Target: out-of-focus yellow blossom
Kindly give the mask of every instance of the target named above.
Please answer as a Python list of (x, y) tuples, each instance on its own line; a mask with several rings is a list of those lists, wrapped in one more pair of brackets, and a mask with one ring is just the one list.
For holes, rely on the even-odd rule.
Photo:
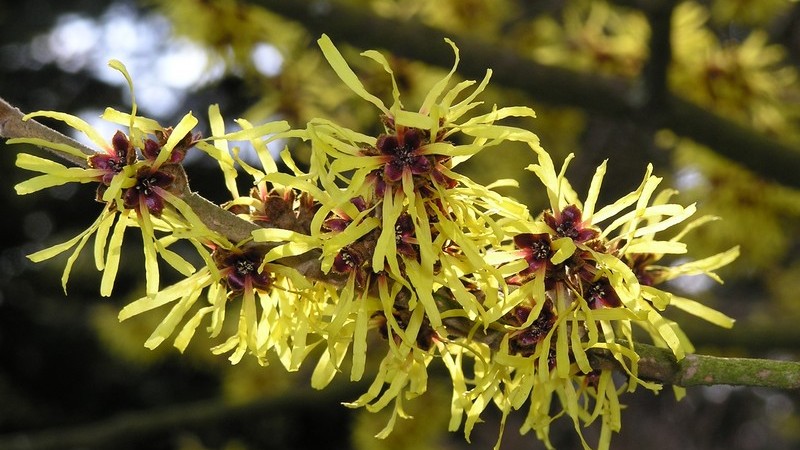
[(302, 36), (300, 28), (292, 22), (283, 20), (262, 8), (234, 0), (185, 0), (165, 1), (157, 0), (161, 12), (171, 19), (176, 34), (188, 37), (194, 41), (206, 43), (217, 52), (218, 56), (235, 67), (252, 68), (252, 51), (257, 44), (267, 42), (281, 50), (293, 47)]
[(499, 0), (491, 2), (487, 2), (480, 0), (448, 0), (443, 2), (424, 2), (425, 6), (422, 17), (430, 21), (431, 25), (446, 29), (452, 25), (454, 31), (474, 33), (479, 33), (489, 36), (501, 35), (503, 24), (508, 23), (519, 13), (519, 6), (516, 2), (508, 0)]
[[(688, 98), (702, 105), (712, 107), (721, 114), (787, 141), (799, 141), (794, 125), (799, 113), (796, 100), (800, 98), (796, 71), (783, 63), (784, 49), (768, 43), (766, 33), (754, 30), (740, 43), (721, 43), (708, 26), (710, 12), (696, 2), (683, 2), (676, 7), (673, 17), (673, 63), (669, 74), (671, 86)], [(670, 132), (662, 131), (658, 136), (663, 146), (672, 148), (675, 161), (682, 168), (679, 173), (687, 186), (681, 190), (687, 198), (697, 199), (709, 213), (725, 217), (736, 215), (737, 223), (725, 222), (715, 227), (713, 234), (700, 230), (688, 239), (695, 244), (708, 248), (720, 248), (724, 242), (741, 242), (747, 269), (768, 267), (782, 257), (789, 238), (784, 222), (797, 215), (798, 197), (793, 190), (769, 184), (727, 161), (713, 155), (705, 148), (692, 142), (676, 139)], [(723, 3), (732, 10), (747, 2), (718, 2), (713, 6), (720, 9)], [(757, 236), (748, 230), (756, 229), (760, 230)], [(756, 191), (759, 198), (752, 197)]]
[[(722, 221), (710, 229), (700, 229), (686, 239), (698, 248), (718, 249), (728, 242), (736, 242), (741, 244), (743, 263), (738, 266), (746, 271), (765, 270), (782, 260), (791, 247), (789, 243), (793, 236), (791, 228), (786, 225), (800, 217), (800, 194), (797, 190), (764, 181), (743, 168), (723, 160), (705, 148), (688, 140), (675, 140), (671, 134), (663, 132), (660, 141), (671, 146), (675, 161), (681, 168), (677, 180), (686, 186), (681, 187), (681, 197), (698, 201), (702, 209), (709, 214), (721, 217), (736, 217), (736, 221)], [(751, 233), (756, 228), (759, 233)]]
[(488, 37), (498, 36), (502, 26), (512, 20), (517, 14), (518, 6), (516, 2), (505, 0), (498, 0), (490, 2), (479, 0), (445, 0), (434, 2), (414, 0), (395, 1), (389, 0), (382, 0), (375, 2), (370, 2), (375, 10), (380, 14), (385, 16), (403, 19), (413, 18), (435, 27), (451, 32), (476, 34)]
[(536, 39), (532, 42), (535, 47), (533, 55), (536, 60), (545, 64), (557, 65), (583, 71), (588, 71), (630, 77), (638, 75), (648, 53), (647, 45), (649, 34), (648, 22), (641, 12), (629, 10), (624, 11), (613, 8), (605, 1), (580, 1), (568, 3), (563, 13), (563, 23), (559, 23), (551, 17), (541, 17), (536, 19), (531, 30), (538, 30)]
[[(700, 104), (712, 107), (721, 114), (787, 141), (799, 141), (794, 124), (798, 116), (797, 99), (800, 95), (797, 85), (797, 73), (792, 67), (783, 65), (784, 49), (768, 43), (766, 33), (754, 30), (741, 43), (720, 43), (707, 25), (710, 15), (705, 8), (695, 2), (683, 2), (676, 7), (673, 18), (673, 47), (674, 61), (670, 73), (670, 84), (683, 95)], [(686, 180), (691, 180), (683, 191), (686, 196), (698, 199), (711, 214), (737, 217), (736, 223), (722, 223), (711, 233), (698, 232), (697, 244), (719, 249), (723, 242), (740, 241), (747, 263), (742, 267), (767, 267), (782, 256), (789, 237), (784, 226), (784, 221), (797, 216), (798, 195), (791, 189), (770, 185), (726, 161), (714, 156), (701, 146), (685, 140), (677, 140), (670, 132), (661, 132), (659, 137), (663, 144), (674, 149), (673, 154)], [(731, 9), (747, 2), (729, 2)], [(760, 230), (757, 237), (750, 232), (754, 227)], [(758, 191), (758, 200), (752, 196)]]
[(798, 99), (797, 72), (791, 67), (783, 64), (784, 52), (782, 47), (768, 43), (766, 33), (754, 30), (740, 43), (720, 43), (716, 36), (706, 26), (709, 15), (705, 8), (694, 2), (684, 2), (676, 6), (673, 17), (672, 46), (674, 59), (669, 73), (670, 85), (678, 92), (699, 104), (713, 107), (722, 114), (773, 134), (785, 136), (792, 119), (797, 117), (798, 111), (788, 99)]
[(771, 20), (790, 8), (794, 1), (792, 0), (714, 0), (711, 5), (711, 11), (714, 21), (720, 24), (726, 24), (733, 22), (749, 25), (762, 26), (769, 26)]
[[(303, 124), (330, 111), (339, 110), (344, 117), (347, 108), (340, 107), (351, 99), (346, 89), (334, 85), (334, 79), (325, 75), (320, 69), (326, 63), (318, 52), (304, 48), (308, 45), (304, 42), (290, 49), (295, 58), (282, 61), (280, 72), (272, 76), (260, 76), (254, 81), (260, 84), (254, 87), (265, 92), (260, 98), (244, 112), (243, 116), (255, 122), (260, 122), (279, 115), (293, 124)], [(354, 115), (360, 111), (352, 111)]]

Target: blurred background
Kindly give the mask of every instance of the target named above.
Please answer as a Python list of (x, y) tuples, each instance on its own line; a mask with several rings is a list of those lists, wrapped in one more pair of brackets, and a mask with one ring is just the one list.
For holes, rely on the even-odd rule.
[[(410, 110), (453, 63), (445, 35), (461, 46), (463, 77), (479, 79), (486, 68), (495, 68), (494, 80), (484, 97), (487, 106), (527, 105), (537, 110), (537, 119), (514, 124), (535, 130), (558, 165), (569, 152), (577, 155), (567, 174), (579, 192), (585, 192), (596, 164), (610, 159), (602, 198), (609, 202), (637, 186), (649, 161), (685, 203), (697, 202), (701, 213), (723, 217), (689, 236), (690, 251), (697, 259), (741, 244), (741, 259), (722, 271), (724, 286), (698, 276), (674, 283), (673, 290), (697, 298), (737, 319), (734, 330), (724, 330), (675, 314), (702, 354), (797, 360), (800, 352), (800, 166), (791, 164), (800, 154), (800, 4), (786, 0), (641, 1), (475, 0), (327, 0), (313, 1), (155, 0), (102, 2), (94, 0), (29, 1), (0, 3), (0, 96), (25, 111), (54, 110), (80, 115), (110, 137), (116, 130), (98, 119), (106, 105), (127, 111), (131, 104), (124, 78), (106, 66), (111, 57), (125, 62), (133, 78), (140, 111), (168, 126), (190, 110), (203, 118), (209, 104), (218, 103), (226, 119), (242, 117), (257, 123), (279, 118), (300, 126), (313, 117), (327, 117), (367, 134), (381, 130), (375, 109), (348, 91), (329, 69), (315, 43), (322, 31), (330, 34), (372, 93), (389, 100), (391, 84), (381, 68), (357, 54), (372, 47), (388, 52), (406, 105)], [(344, 408), (340, 402), (354, 400), (365, 388), (339, 380), (320, 393), (308, 387), (308, 373), (286, 374), (277, 364), (263, 369), (248, 358), (236, 367), (207, 351), (212, 344), (198, 335), (183, 356), (167, 345), (153, 352), (141, 346), (161, 317), (161, 312), (118, 323), (117, 310), (144, 292), (140, 251), (130, 246), (111, 299), (98, 296), (100, 278), (87, 254), (77, 261), (66, 297), (59, 284), (64, 257), (33, 266), (24, 255), (71, 238), (88, 226), (101, 208), (91, 187), (68, 186), (18, 198), (12, 186), (31, 175), (13, 166), (17, 148), (0, 144), (0, 197), (5, 209), (0, 257), (0, 448), (201, 449), (490, 449), (497, 438), (499, 415), (487, 414), (468, 445), (460, 433), (448, 433), (449, 381), (444, 371), (433, 371), (430, 392), (409, 407), (416, 420), (402, 420), (387, 441), (373, 439), (389, 416)], [(624, 395), (623, 429), (612, 441), (612, 449), (800, 449), (800, 392), (716, 386), (691, 389), (679, 403), (668, 390), (657, 396), (645, 391)], [(464, 168), (468, 175), (486, 184), (497, 178), (517, 178), (521, 189), (505, 191), (538, 211), (547, 204), (532, 175), (521, 170), (532, 160), (530, 152), (513, 146), (479, 155)], [(199, 153), (186, 161), (192, 188), (211, 200), (226, 201), (222, 176)], [(521, 418), (511, 415), (501, 449), (544, 448), (534, 437), (517, 435)], [(558, 449), (580, 448), (570, 422), (558, 420), (550, 434)], [(674, 99), (699, 107), (682, 114)]]

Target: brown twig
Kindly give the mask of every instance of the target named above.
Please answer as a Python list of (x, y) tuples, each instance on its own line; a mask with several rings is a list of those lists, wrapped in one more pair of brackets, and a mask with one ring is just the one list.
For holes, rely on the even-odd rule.
[[(92, 155), (96, 152), (77, 141), (62, 134), (33, 120), (23, 120), (24, 114), (17, 108), (0, 98), (0, 137), (11, 138), (36, 138), (45, 140), (53, 143), (69, 145), (83, 152), (88, 156)], [(48, 149), (47, 150), (68, 161), (82, 167), (87, 167), (87, 160), (70, 154)]]

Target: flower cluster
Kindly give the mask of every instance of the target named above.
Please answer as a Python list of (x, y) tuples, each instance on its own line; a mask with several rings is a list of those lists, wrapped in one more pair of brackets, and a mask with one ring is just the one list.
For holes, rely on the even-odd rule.
[(171, 266), (186, 276), (195, 270), (184, 258), (167, 248), (175, 239), (157, 237), (156, 233), (208, 241), (221, 241), (225, 238), (211, 232), (181, 198), (186, 188), (185, 176), (179, 168), (186, 153), (201, 138), (192, 131), (198, 120), (190, 114), (185, 115), (175, 127), (163, 127), (154, 120), (138, 116), (131, 79), (123, 64), (114, 60), (109, 65), (123, 74), (129, 84), (134, 106), (130, 114), (108, 108), (101, 117), (111, 123), (127, 126), (129, 132), (117, 131), (109, 142), (85, 121), (69, 114), (47, 111), (40, 111), (26, 115), (24, 120), (36, 117), (46, 117), (62, 121), (81, 132), (100, 149), (95, 154), (85, 155), (80, 148), (35, 138), (11, 139), (8, 143), (31, 143), (84, 161), (81, 167), (68, 168), (54, 161), (28, 154), (18, 154), (17, 166), (43, 174), (16, 185), (18, 194), (27, 194), (46, 188), (71, 182), (98, 183), (96, 199), (105, 205), (99, 217), (88, 229), (69, 241), (30, 255), (30, 259), (39, 262), (74, 248), (61, 279), (65, 290), (70, 271), (74, 262), (91, 236), (95, 235), (94, 257), (97, 269), (103, 271), (100, 294), (107, 296), (111, 294), (120, 259), (120, 253), (125, 229), (134, 225), (140, 228), (143, 240), (147, 280), (147, 291), (150, 296), (159, 290), (158, 255)]
[[(201, 139), (190, 132), (196, 121), (188, 114), (173, 130), (132, 114), (106, 111), (105, 118), (130, 125), (129, 134), (117, 133), (109, 146), (80, 119), (57, 113), (37, 113), (65, 120), (92, 138), (105, 151), (89, 157), (85, 169), (72, 169), (24, 154), (18, 165), (45, 173), (18, 186), (21, 194), (69, 181), (98, 182), (98, 198), (107, 205), (95, 225), (72, 241), (31, 256), (38, 261), (77, 245), (66, 272), (91, 234), (96, 233), (95, 258), (104, 275), (116, 272), (122, 229), (138, 225), (144, 238), (148, 278), (147, 294), (121, 310), (121, 321), (172, 303), (171, 309), (144, 345), (153, 349), (177, 331), (175, 346), (183, 350), (204, 320), (212, 337), (222, 334), (229, 305), (239, 304), (239, 316), (229, 338), (211, 350), (237, 363), (248, 352), (265, 364), (272, 352), (289, 371), (298, 370), (316, 346), (321, 350), (310, 383), (320, 389), (348, 367), (352, 381), (372, 372), (374, 379), (366, 393), (348, 405), (376, 411), (392, 405), (393, 416), (379, 438), (390, 433), (397, 418), (407, 417), (403, 404), (427, 391), (428, 369), (436, 360), (444, 364), (452, 380), (451, 431), (463, 426), (467, 439), (486, 408), (493, 404), (506, 416), (516, 409), (529, 408), (521, 432), (532, 430), (549, 446), (548, 427), (555, 416), (567, 415), (577, 430), (594, 421), (601, 422), (600, 448), (608, 448), (611, 432), (620, 429), (619, 392), (642, 386), (655, 390), (661, 386), (637, 377), (638, 356), (633, 345), (635, 327), (680, 358), (693, 349), (686, 335), (661, 313), (670, 305), (721, 326), (731, 327), (733, 320), (699, 303), (661, 290), (659, 284), (679, 276), (712, 273), (737, 257), (738, 249), (678, 265), (658, 265), (664, 256), (687, 253), (681, 237), (710, 218), (690, 220), (696, 209), (670, 202), (673, 190), (656, 191), (661, 181), (649, 168), (637, 189), (608, 206), (596, 205), (607, 164), (599, 166), (583, 202), (564, 178), (571, 155), (559, 170), (531, 131), (500, 123), (503, 119), (535, 117), (527, 107), (486, 108), (476, 99), (487, 86), (492, 71), (481, 81), (452, 82), (460, 58), (456, 46), (454, 68), (431, 89), (418, 109), (406, 110), (388, 61), (374, 50), (362, 53), (385, 69), (394, 89), (390, 107), (367, 90), (331, 41), (325, 35), (317, 42), (334, 71), (353, 92), (375, 106), (383, 132), (371, 137), (324, 119), (311, 120), (304, 129), (291, 130), (284, 121), (255, 126), (240, 118), (240, 131), (227, 132), (217, 106), (209, 108), (210, 138)], [(525, 206), (493, 190), (515, 183), (504, 179), (486, 187), (457, 172), (456, 167), (479, 152), (502, 149), (510, 141), (528, 146), (536, 161), (527, 168), (541, 182), (550, 202), (549, 209), (532, 216)], [(221, 207), (245, 235), (198, 217), (185, 200), (189, 195), (180, 163), (187, 149), (194, 146), (218, 161), (232, 199)], [(300, 170), (286, 150), (280, 156), (289, 170), (280, 172), (267, 147), (279, 141), (306, 143), (312, 152), (307, 170)], [(592, 366), (589, 353), (600, 350), (611, 353), (628, 375), (622, 385), (608, 370)], [(166, 246), (179, 238), (192, 242), (205, 263), (196, 270)], [(156, 254), (185, 274), (186, 279), (162, 290), (158, 284)], [(262, 168), (241, 161), (233, 141), (246, 141), (256, 149)], [(245, 196), (238, 191), (240, 171), (252, 178), (253, 187)], [(103, 250), (115, 216), (117, 220), (104, 262)], [(368, 339), (369, 332), (383, 336), (383, 346)], [(368, 355), (382, 354), (374, 368)], [(78, 150), (49, 146), (74, 155)], [(676, 234), (668, 230), (685, 223)]]
[[(641, 386), (655, 390), (661, 386), (637, 378), (634, 326), (644, 330), (656, 345), (669, 348), (679, 360), (694, 349), (677, 324), (665, 318), (660, 312), (671, 305), (723, 327), (732, 327), (732, 319), (695, 301), (673, 295), (658, 288), (661, 283), (682, 275), (703, 273), (716, 278), (712, 271), (736, 259), (738, 248), (704, 259), (673, 266), (661, 266), (657, 264), (664, 255), (687, 253), (686, 246), (679, 241), (687, 232), (711, 219), (706, 217), (689, 222), (679, 233), (664, 241), (656, 236), (695, 214), (695, 206), (685, 207), (668, 202), (673, 191), (655, 192), (661, 180), (648, 170), (639, 188), (612, 204), (597, 210), (596, 203), (605, 171), (605, 163), (598, 168), (585, 201), (581, 202), (564, 177), (568, 162), (557, 172), (548, 154), (539, 150), (538, 163), (528, 167), (545, 185), (552, 206), (529, 224), (532, 231), (513, 235), (513, 249), (488, 252), (489, 261), (502, 264), (509, 285), (519, 285), (507, 297), (508, 313), (499, 321), (507, 331), (493, 356), (493, 364), (487, 365), (483, 382), (474, 387), (490, 393), (504, 415), (527, 404), (530, 409), (522, 430), (533, 429), (548, 446), (547, 427), (552, 417), (550, 398), (554, 396), (560, 400), (563, 410), (575, 422), (576, 430), (601, 417), (601, 448), (607, 447), (610, 432), (619, 430), (618, 389), (606, 371), (593, 368), (586, 353), (593, 349), (609, 349), (628, 372), (627, 390)], [(505, 401), (497, 402), (495, 392), (505, 392)], [(467, 417), (467, 431), (476, 420)], [(480, 393), (466, 391), (478, 400)]]

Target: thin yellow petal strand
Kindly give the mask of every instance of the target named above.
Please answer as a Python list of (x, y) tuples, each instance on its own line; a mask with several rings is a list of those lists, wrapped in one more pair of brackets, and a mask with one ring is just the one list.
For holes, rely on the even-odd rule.
[(174, 147), (181, 141), (182, 141), (187, 134), (191, 132), (193, 128), (197, 125), (198, 121), (190, 112), (184, 116), (174, 128), (167, 141), (161, 149), (159, 154), (152, 165), (153, 169), (159, 168), (162, 164), (168, 160)]
[(108, 210), (104, 210), (104, 214), (101, 216), (101, 220), (98, 226), (95, 239), (94, 254), (95, 263), (97, 270), (103, 270), (105, 266), (105, 249), (109, 234), (116, 215), (115, 213), (108, 213)]
[(680, 276), (687, 276), (704, 274), (721, 283), (722, 281), (713, 271), (734, 261), (739, 255), (739, 248), (738, 246), (713, 256), (683, 264), (675, 267), (665, 268), (665, 275), (670, 279)]
[(88, 233), (90, 233), (95, 225), (93, 226), (71, 239), (67, 241), (33, 253), (26, 256), (32, 261), (38, 263), (56, 256), (73, 247)]
[(455, 44), (449, 39), (445, 39), (445, 41), (454, 50), (455, 60), (453, 66), (446, 76), (435, 84), (428, 93), (421, 107), (421, 112), (426, 112), (430, 111), (433, 105), (442, 93), (446, 87), (456, 70), (460, 60), (459, 50)]
[(356, 94), (378, 107), (385, 115), (389, 115), (390, 113), (381, 100), (368, 92), (366, 90), (361, 82), (349, 66), (327, 35), (323, 34), (321, 38), (317, 41), (325, 57), (340, 79)]
[(176, 303), (160, 324), (158, 326), (144, 344), (146, 348), (153, 349), (157, 347), (173, 333), (176, 327), (199, 297), (202, 291), (198, 290), (193, 290), (182, 297), (180, 301)]
[(177, 300), (193, 289), (201, 289), (208, 285), (211, 279), (208, 268), (203, 268), (194, 275), (160, 291), (156, 295), (151, 297), (145, 296), (134, 301), (125, 306), (118, 315), (118, 320), (122, 321), (172, 302)]
[(197, 328), (202, 320), (209, 313), (213, 311), (213, 307), (206, 307), (198, 310), (196, 314), (186, 323), (176, 338), (175, 337), (174, 346), (182, 353), (183, 353), (194, 335)]
[(166, 248), (157, 241), (155, 243), (157, 251), (161, 258), (180, 273), (185, 276), (191, 276), (195, 271), (194, 266), (177, 253)]
[(693, 300), (672, 295), (670, 304), (675, 307), (723, 328), (732, 328), (736, 320), (714, 309)]
[(160, 275), (157, 260), (157, 251), (154, 243), (155, 239), (154, 231), (149, 212), (145, 203), (144, 197), (140, 196), (139, 213), (138, 215), (140, 228), (142, 236), (145, 267), (146, 291), (149, 296), (153, 295), (158, 291)]
[(107, 248), (106, 262), (101, 281), (100, 292), (102, 296), (110, 296), (113, 288), (113, 284), (118, 270), (121, 254), (121, 248), (125, 230), (130, 223), (134, 222), (125, 214), (120, 214)]
[(93, 142), (100, 148), (105, 150), (111, 148), (105, 139), (93, 128), (85, 121), (79, 117), (64, 113), (49, 111), (38, 111), (24, 115), (23, 120), (28, 120), (34, 117), (46, 117), (51, 118), (65, 122), (68, 125), (82, 132)]
[(44, 148), (48, 148), (81, 158), (85, 158), (90, 155), (85, 154), (79, 149), (66, 144), (52, 142), (38, 138), (13, 138), (6, 141), (7, 144), (27, 143)]
[(72, 268), (75, 262), (80, 254), (88, 239), (102, 220), (103, 216), (101, 215), (95, 223), (84, 233), (75, 249), (67, 261), (61, 280), (64, 292), (66, 293), (68, 279)]
[(597, 168), (591, 182), (587, 196), (583, 206), (583, 220), (588, 221), (592, 218), (599, 195), (601, 185), (606, 172), (607, 162), (609, 160), (604, 160)]
[(369, 314), (367, 307), (367, 296), (363, 295), (358, 301), (359, 306), (356, 318), (355, 328), (353, 336), (353, 364), (350, 379), (352, 381), (359, 381), (362, 377), (365, 369), (367, 356), (367, 337)]
[(373, 50), (367, 50), (369, 51), (362, 52), (361, 55), (369, 58), (379, 63), (390, 76), (391, 78), (394, 103), (391, 108), (391, 110), (396, 111), (402, 110), (403, 106), (400, 100), (400, 94), (394, 74), (388, 62), (384, 56), (378, 52)]
[(682, 254), (687, 252), (687, 248), (686, 244), (680, 242), (666, 241), (649, 241), (645, 240), (643, 241), (633, 242), (624, 249), (627, 254), (633, 254), (638, 253), (645, 254), (649, 253), (658, 254)]
[(118, 60), (112, 58), (108, 64), (110, 67), (120, 72), (125, 78), (129, 88), (129, 93), (131, 97), (132, 109), (130, 116), (131, 116), (129, 123), (130, 136), (134, 136), (134, 119), (137, 113), (137, 104), (135, 100), (135, 96), (132, 79), (124, 64)]
[[(122, 125), (130, 126), (131, 122), (133, 123), (133, 129), (139, 137), (143, 137), (143, 133), (152, 134), (159, 130), (165, 129), (156, 121), (149, 118), (138, 116), (134, 116), (129, 113), (122, 112), (109, 107), (105, 109), (101, 117), (105, 120)], [(136, 138), (135, 135), (132, 139)]]
[[(213, 147), (205, 142), (199, 142), (197, 146), (200, 149), (208, 153), (217, 160), (225, 180), (225, 184), (233, 199), (239, 198), (239, 194), (236, 182), (237, 172), (235, 168), (233, 159), (228, 148), (228, 144), (226, 139), (218, 138), (214, 138)], [(215, 104), (209, 107), (209, 120), (212, 136), (220, 136), (225, 134), (225, 130), (224, 121), (220, 112), (219, 105)]]

